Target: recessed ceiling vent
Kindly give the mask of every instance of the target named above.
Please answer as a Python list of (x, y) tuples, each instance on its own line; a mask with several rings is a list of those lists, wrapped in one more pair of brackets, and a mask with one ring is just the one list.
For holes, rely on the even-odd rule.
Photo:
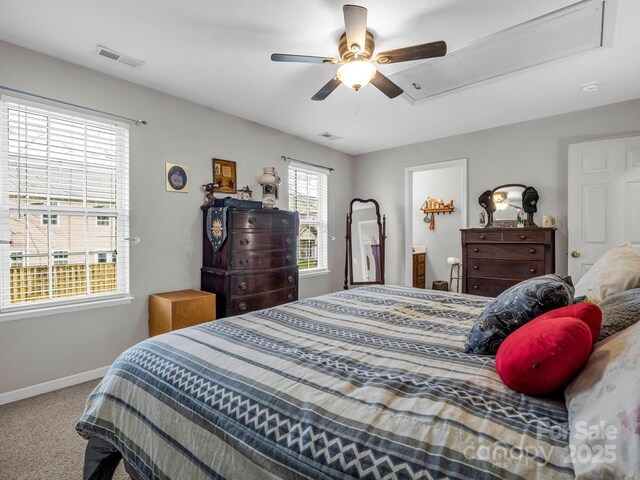
[(111, 60), (118, 62), (136, 69), (141, 67), (145, 62), (126, 55), (121, 54), (113, 50), (103, 46), (97, 45), (95, 52), (98, 55)]
[(342, 138), (340, 137), (339, 137), (329, 132), (323, 132), (318, 135), (328, 140), (337, 140)]

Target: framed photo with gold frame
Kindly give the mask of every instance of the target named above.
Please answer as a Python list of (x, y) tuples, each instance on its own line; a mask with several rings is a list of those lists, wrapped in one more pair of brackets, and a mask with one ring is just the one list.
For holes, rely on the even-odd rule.
[(165, 163), (165, 171), (166, 191), (171, 192), (178, 192), (185, 193), (189, 192), (189, 169), (187, 165), (182, 165), (169, 163)]
[(216, 193), (237, 193), (236, 167), (236, 163), (237, 162), (213, 158), (213, 183), (219, 185), (216, 189)]

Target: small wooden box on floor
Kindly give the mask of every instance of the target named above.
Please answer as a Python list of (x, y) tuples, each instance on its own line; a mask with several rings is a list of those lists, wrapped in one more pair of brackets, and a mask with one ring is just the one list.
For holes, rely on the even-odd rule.
[(182, 291), (167, 292), (149, 295), (149, 335), (153, 336), (210, 321), (215, 320), (216, 316), (215, 294), (196, 290), (180, 290)]

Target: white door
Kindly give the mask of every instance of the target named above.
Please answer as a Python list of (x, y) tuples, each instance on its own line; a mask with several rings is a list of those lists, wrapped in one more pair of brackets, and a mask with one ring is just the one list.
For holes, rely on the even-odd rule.
[(603, 253), (613, 246), (629, 241), (640, 251), (640, 136), (601, 140), (569, 145), (568, 168), (568, 272), (572, 277), (575, 284)]

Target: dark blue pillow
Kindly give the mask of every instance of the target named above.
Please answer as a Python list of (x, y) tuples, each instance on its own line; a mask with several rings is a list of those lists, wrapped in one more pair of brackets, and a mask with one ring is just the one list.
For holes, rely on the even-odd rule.
[(465, 346), (465, 351), (470, 353), (495, 355), (500, 345), (508, 335), (526, 323), (548, 311), (569, 305), (573, 303), (574, 288), (569, 277), (561, 277), (554, 274), (550, 274), (523, 281), (513, 286), (494, 299), (483, 311), (475, 322), (468, 336)]

